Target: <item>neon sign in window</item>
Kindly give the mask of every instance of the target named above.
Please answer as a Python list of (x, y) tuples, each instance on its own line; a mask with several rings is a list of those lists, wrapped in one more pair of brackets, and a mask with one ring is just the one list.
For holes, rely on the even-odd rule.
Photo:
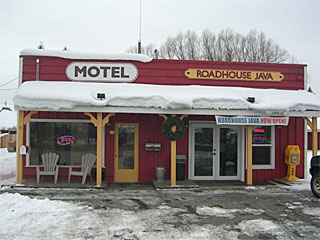
[(75, 139), (73, 136), (65, 135), (67, 136), (62, 136), (57, 138), (57, 144), (61, 145), (62, 146), (70, 145), (74, 143)]

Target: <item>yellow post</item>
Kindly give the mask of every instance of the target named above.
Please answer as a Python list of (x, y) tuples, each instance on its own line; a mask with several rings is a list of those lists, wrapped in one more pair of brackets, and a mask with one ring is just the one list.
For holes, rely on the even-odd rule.
[(19, 111), (18, 116), (18, 130), (17, 135), (18, 133), (17, 140), (17, 147), (16, 151), (17, 155), (17, 184), (23, 184), (23, 159), (21, 154), (20, 153), (20, 147), (22, 146), (23, 142), (24, 130), (23, 132), (24, 123), (23, 125), (24, 119), (24, 111)]
[(247, 185), (252, 185), (252, 134), (253, 126), (247, 126)]
[[(171, 186), (176, 186), (176, 141), (171, 141)], [(176, 126), (172, 126), (172, 132), (176, 132)]]
[(96, 171), (97, 169), (96, 178), (96, 184), (98, 187), (102, 186), (102, 130), (103, 126), (102, 119), (102, 113), (100, 112), (98, 113), (97, 114), (97, 158)]
[(84, 114), (90, 117), (90, 121), (94, 124), (95, 127), (97, 127), (97, 169), (96, 177), (97, 175), (96, 182), (97, 186), (101, 186), (102, 184), (102, 135), (103, 127), (109, 122), (110, 118), (111, 117), (115, 115), (115, 113), (109, 113), (103, 120), (102, 117), (102, 113), (97, 113), (97, 118), (94, 117), (91, 113), (85, 112), (84, 113)]
[(312, 117), (312, 150), (313, 156), (317, 156), (318, 154), (317, 155), (318, 149), (318, 145), (317, 128), (317, 117)]

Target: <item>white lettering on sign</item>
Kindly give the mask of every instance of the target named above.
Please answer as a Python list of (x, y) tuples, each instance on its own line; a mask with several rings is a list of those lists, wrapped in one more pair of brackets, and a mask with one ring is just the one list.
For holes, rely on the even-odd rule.
[(289, 122), (289, 117), (251, 117), (241, 116), (231, 117), (219, 116), (215, 116), (217, 125), (260, 125), (264, 126), (281, 125), (287, 126)]
[(131, 82), (135, 80), (138, 76), (138, 70), (134, 64), (128, 63), (113, 63), (101, 62), (97, 63), (91, 62), (71, 62), (66, 69), (66, 74), (69, 79), (73, 81), (82, 81), (105, 82)]

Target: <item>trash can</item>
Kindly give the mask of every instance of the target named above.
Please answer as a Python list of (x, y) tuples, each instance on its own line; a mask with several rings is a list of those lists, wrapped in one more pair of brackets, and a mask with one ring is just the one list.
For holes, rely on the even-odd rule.
[(185, 180), (185, 171), (186, 161), (187, 159), (185, 155), (177, 155), (176, 158), (176, 180)]
[(159, 167), (155, 167), (155, 181), (162, 182), (160, 181), (164, 181), (165, 174), (166, 170), (165, 167), (163, 167), (157, 166)]

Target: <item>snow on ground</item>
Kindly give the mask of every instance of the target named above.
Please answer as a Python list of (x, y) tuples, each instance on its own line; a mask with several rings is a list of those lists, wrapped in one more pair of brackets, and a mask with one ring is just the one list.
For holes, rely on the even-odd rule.
[(6, 148), (0, 148), (0, 187), (1, 185), (1, 184), (6, 183), (10, 181), (15, 180), (16, 174), (16, 153), (9, 153)]
[(241, 221), (238, 225), (242, 232), (250, 236), (253, 236), (258, 233), (256, 232), (267, 233), (265, 232), (270, 233), (273, 235), (278, 235), (282, 233), (280, 226), (276, 224), (269, 220), (259, 219), (255, 219), (253, 220), (247, 220)]
[(17, 119), (17, 112), (15, 111), (4, 111), (0, 112), (0, 129), (6, 129), (16, 127)]
[(219, 207), (218, 207), (198, 206), (196, 209), (196, 213), (200, 215), (211, 216), (231, 218), (234, 218), (236, 214), (245, 214), (260, 215), (264, 213), (265, 211), (261, 209), (253, 209), (249, 208), (241, 209), (226, 209)]
[[(226, 209), (221, 207), (200, 205), (196, 207), (195, 213), (190, 213), (186, 209), (169, 206), (165, 202), (154, 208), (141, 211), (134, 211), (117, 208), (93, 208), (77, 201), (62, 201), (32, 198), (15, 193), (1, 193), (0, 198), (0, 239), (120, 239), (227, 239), (238, 239), (246, 235), (253, 238), (261, 235), (265, 239), (288, 239), (288, 229), (296, 229), (302, 238), (309, 236), (311, 231), (317, 233), (316, 227), (312, 225), (306, 226), (301, 220), (293, 221), (285, 220), (280, 224), (275, 220), (267, 220), (263, 218), (266, 214), (264, 209), (245, 208), (241, 209), (236, 208)], [(16, 153), (8, 153), (6, 149), (0, 149), (0, 177), (8, 173), (15, 173)], [(320, 207), (307, 207), (298, 201), (284, 203), (288, 211), (299, 211), (320, 220)], [(234, 224), (222, 224), (214, 225), (209, 222), (200, 222), (206, 217), (225, 218), (231, 221), (237, 216), (248, 216), (255, 219), (246, 219)], [(301, 180), (299, 191), (303, 189), (309, 190), (309, 180)], [(259, 192), (264, 193), (265, 189), (260, 190), (256, 188), (245, 189), (248, 193)], [(7, 175), (7, 179), (0, 180), (0, 185), (11, 179), (16, 180)], [(290, 212), (282, 212), (281, 217), (285, 219)], [(215, 194), (221, 195), (223, 191), (215, 191)], [(288, 187), (295, 191), (296, 187)], [(176, 221), (179, 215), (179, 222)]]

